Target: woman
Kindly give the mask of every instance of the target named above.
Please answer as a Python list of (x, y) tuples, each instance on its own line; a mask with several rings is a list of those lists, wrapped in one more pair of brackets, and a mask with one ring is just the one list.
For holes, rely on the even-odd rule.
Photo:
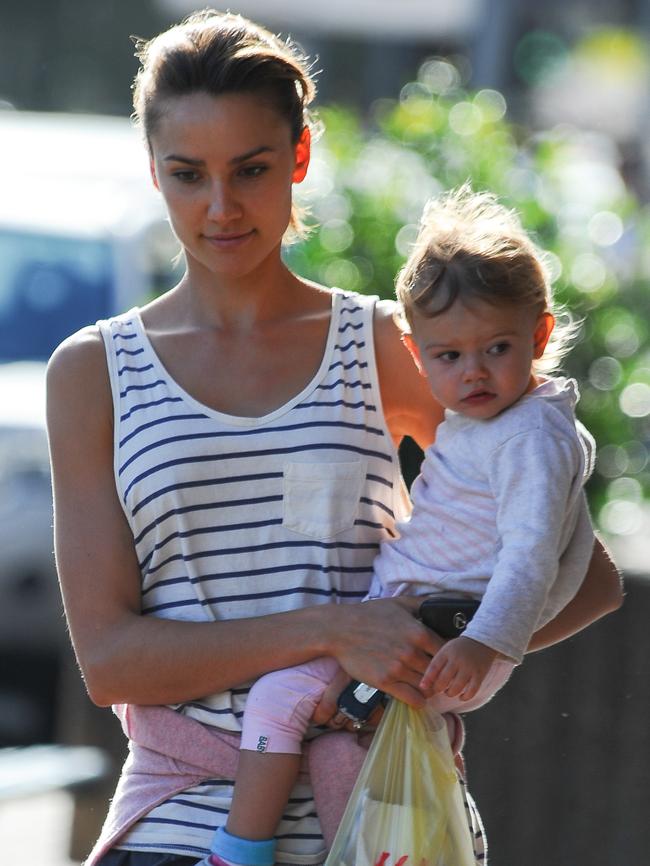
[[(309, 106), (315, 91), (305, 59), (295, 50), (240, 16), (199, 13), (139, 48), (142, 64), (134, 92), (135, 110), (150, 151), (152, 180), (163, 196), (186, 261), (186, 273), (175, 288), (142, 308), (73, 335), (56, 350), (48, 371), (48, 420), (54, 480), (56, 554), (67, 618), (89, 694), (98, 705), (173, 705), (171, 728), (179, 720), (196, 727), (195, 746), (209, 729), (219, 756), (236, 735), (249, 683), (264, 673), (324, 655), (333, 656), (346, 673), (417, 706), (424, 701), (417, 684), (440, 642), (414, 619), (409, 598), (348, 605), (366, 593), (378, 544), (406, 512), (395, 447), (407, 433), (424, 447), (431, 442), (442, 415), (400, 341), (390, 305), (314, 285), (290, 272), (280, 259), (286, 229), (300, 230), (291, 188), (305, 177), (310, 157)], [(123, 808), (134, 818), (135, 784), (161, 779), (158, 758), (177, 747), (179, 738), (129, 727), (126, 709), (121, 715), (134, 740), (132, 767), (126, 768), (110, 820), (119, 840), (102, 864), (190, 863), (207, 854), (214, 829), (226, 821), (231, 790), (226, 772), (181, 773), (183, 796), (148, 793), (146, 810), (126, 833), (115, 814)], [(620, 604), (619, 579), (599, 547), (580, 595), (535, 640), (538, 647), (565, 637)], [(325, 851), (308, 784), (300, 784), (278, 831), (280, 859), (287, 863), (320, 863)], [(333, 718), (338, 681), (322, 701), (314, 720), (323, 725)]]

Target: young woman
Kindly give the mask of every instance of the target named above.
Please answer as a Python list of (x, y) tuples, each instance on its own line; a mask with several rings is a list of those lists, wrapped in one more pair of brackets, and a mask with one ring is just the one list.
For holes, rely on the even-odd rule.
[[(423, 702), (419, 682), (440, 642), (412, 617), (414, 599), (383, 599), (358, 606), (368, 587), (375, 552), (407, 510), (395, 447), (406, 434), (427, 447), (443, 414), (402, 344), (388, 304), (315, 285), (290, 272), (282, 262), (281, 246), (287, 230), (301, 228), (292, 203), (292, 186), (305, 178), (311, 154), (308, 109), (315, 92), (306, 61), (296, 50), (240, 16), (205, 11), (140, 47), (142, 66), (135, 85), (135, 109), (149, 148), (153, 181), (162, 194), (187, 264), (178, 286), (145, 306), (71, 336), (52, 356), (48, 376), (48, 420), (54, 484), (56, 554), (68, 622), (89, 695), (98, 705), (121, 705), (120, 715), (133, 743), (102, 839), (89, 863), (149, 865), (192, 863), (209, 853), (211, 837), (227, 818), (233, 779), (228, 750), (236, 743), (247, 690), (259, 675), (325, 655), (335, 658), (345, 673), (417, 706)], [(620, 604), (619, 578), (599, 546), (581, 591), (561, 615), (533, 638), (537, 648), (564, 638)], [(308, 865), (323, 862), (325, 849), (308, 782), (300, 781), (278, 830), (278, 861)], [(326, 693), (313, 719), (326, 725), (334, 714), (340, 680)]]

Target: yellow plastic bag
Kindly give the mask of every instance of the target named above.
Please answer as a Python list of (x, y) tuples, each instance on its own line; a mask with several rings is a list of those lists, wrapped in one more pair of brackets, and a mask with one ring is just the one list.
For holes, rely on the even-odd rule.
[(325, 866), (477, 866), (459, 781), (456, 773), (445, 721), (440, 714), (430, 709), (416, 710), (393, 698), (383, 717), (349, 800)]

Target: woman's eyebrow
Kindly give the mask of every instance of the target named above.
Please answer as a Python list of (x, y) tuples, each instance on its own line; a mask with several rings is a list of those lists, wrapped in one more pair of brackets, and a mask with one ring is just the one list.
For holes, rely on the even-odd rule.
[[(240, 155), (234, 157), (229, 160), (230, 164), (239, 164), (263, 153), (273, 152), (274, 148), (268, 145), (262, 145)], [(181, 162), (196, 167), (205, 167), (205, 160), (193, 158), (178, 154), (169, 154), (163, 158), (163, 161), (168, 161)]]
[(171, 154), (164, 157), (162, 161), (169, 161), (180, 162), (197, 167), (205, 166), (205, 161), (201, 159), (196, 159), (176, 154)]
[(261, 154), (262, 153), (273, 152), (274, 148), (268, 145), (262, 145), (241, 155), (234, 157), (230, 160), (230, 164), (238, 164)]

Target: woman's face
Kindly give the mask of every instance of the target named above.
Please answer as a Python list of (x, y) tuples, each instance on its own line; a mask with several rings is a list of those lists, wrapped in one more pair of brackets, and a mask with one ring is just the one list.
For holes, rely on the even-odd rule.
[(297, 146), (292, 143), (289, 124), (268, 101), (256, 94), (229, 94), (214, 98), (204, 92), (166, 99), (159, 122), (150, 138), (152, 175), (165, 200), (173, 229), (183, 246), (190, 266), (195, 262), (216, 275), (234, 278), (246, 276), (271, 259), (279, 259), (280, 245), (290, 219), (292, 199), (292, 183), (303, 180), (309, 161), (309, 139), (307, 131)]

